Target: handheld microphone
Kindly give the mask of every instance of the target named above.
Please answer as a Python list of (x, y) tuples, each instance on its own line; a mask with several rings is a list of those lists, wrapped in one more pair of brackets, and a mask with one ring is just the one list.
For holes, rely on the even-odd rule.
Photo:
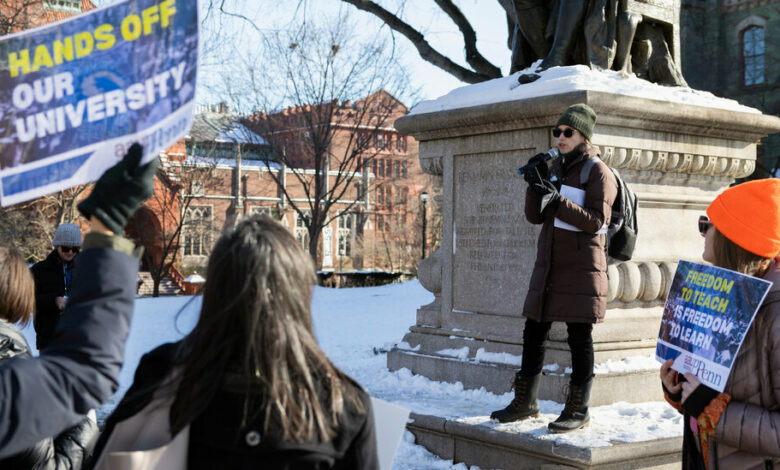
[[(538, 165), (542, 163), (545, 163), (554, 158), (559, 156), (559, 150), (556, 148), (551, 148), (544, 154), (540, 153), (535, 156), (525, 165), (521, 167), (517, 170), (518, 174), (522, 176), (525, 173), (531, 171)], [(540, 157), (542, 158), (535, 158)]]

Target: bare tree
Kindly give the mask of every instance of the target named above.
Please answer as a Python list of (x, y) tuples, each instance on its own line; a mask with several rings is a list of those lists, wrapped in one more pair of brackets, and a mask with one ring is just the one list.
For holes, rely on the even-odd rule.
[[(406, 112), (406, 108), (395, 96), (413, 96), (404, 67), (395, 59), (387, 41), (380, 37), (368, 41), (357, 36), (347, 18), (341, 16), (315, 24), (311, 21), (260, 36), (261, 50), (256, 54), (236, 51), (236, 62), (228, 69), (222, 84), (222, 96), (229, 96), (236, 109), (246, 116), (245, 125), (268, 140), (272, 154), (266, 164), (283, 166), (283, 171), (270, 171), (283, 194), (285, 201), (304, 222), (309, 235), (309, 253), (318, 261), (320, 233), (332, 220), (356, 208), (369, 189), (365, 170), (383, 146), (375, 144), (392, 130), (392, 121)], [(304, 201), (289, 189), (293, 184), (304, 191)], [(291, 181), (282, 181), (289, 173)]]
[(42, 24), (43, 0), (0, 0), (0, 36), (27, 29)]
[(221, 181), (216, 175), (214, 170), (215, 164), (205, 159), (195, 162), (184, 161), (160, 167), (158, 171), (153, 195), (133, 217), (130, 223), (131, 236), (139, 240), (146, 248), (144, 252), (144, 263), (148, 269), (153, 281), (153, 297), (159, 296), (161, 281), (170, 274), (179, 257), (183, 233), (189, 228), (203, 229), (201, 220), (192, 218), (190, 213), (191, 204), (209, 188), (220, 185)]

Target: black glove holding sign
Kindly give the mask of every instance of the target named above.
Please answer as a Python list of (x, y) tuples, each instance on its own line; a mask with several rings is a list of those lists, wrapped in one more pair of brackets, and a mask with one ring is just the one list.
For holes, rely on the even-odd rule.
[(91, 215), (95, 215), (105, 226), (118, 235), (122, 235), (128, 217), (136, 211), (143, 201), (152, 195), (154, 190), (153, 181), (157, 166), (157, 158), (145, 165), (139, 166), (143, 153), (143, 147), (136, 143), (131, 146), (121, 161), (107, 170), (97, 181), (90, 195), (76, 207), (88, 220)]

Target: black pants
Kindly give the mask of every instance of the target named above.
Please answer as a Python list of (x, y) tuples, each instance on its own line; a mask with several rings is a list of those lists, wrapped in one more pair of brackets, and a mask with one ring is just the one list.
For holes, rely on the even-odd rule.
[[(567, 340), (572, 356), (572, 373), (570, 379), (572, 383), (579, 385), (585, 384), (593, 377), (594, 361), (594, 351), (592, 337), (593, 323), (573, 323), (567, 322), (568, 335)], [(526, 319), (523, 336), (524, 343), (522, 356), (521, 375), (530, 377), (541, 373), (543, 365), (545, 352), (545, 343), (553, 322), (537, 322), (530, 319)]]

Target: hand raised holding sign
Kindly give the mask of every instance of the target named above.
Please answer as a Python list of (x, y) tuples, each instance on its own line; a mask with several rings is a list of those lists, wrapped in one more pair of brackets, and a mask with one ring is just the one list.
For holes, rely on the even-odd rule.
[(136, 211), (143, 201), (152, 195), (154, 190), (153, 180), (157, 167), (156, 159), (144, 165), (139, 165), (143, 154), (143, 146), (134, 143), (122, 160), (108, 170), (98, 179), (92, 192), (87, 198), (78, 205), (79, 211), (87, 218), (94, 214), (108, 229), (117, 234), (122, 234), (128, 217)]

